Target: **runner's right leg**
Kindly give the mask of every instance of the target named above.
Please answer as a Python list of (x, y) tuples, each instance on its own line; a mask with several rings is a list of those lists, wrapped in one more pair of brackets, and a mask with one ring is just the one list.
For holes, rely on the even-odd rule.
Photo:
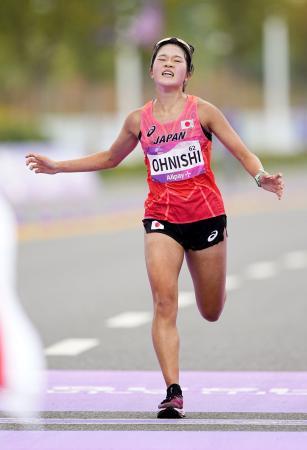
[(147, 270), (152, 292), (154, 307), (154, 314), (152, 326), (152, 333), (153, 343), (165, 381), (167, 387), (173, 384), (179, 384), (179, 337), (176, 325), (177, 312), (178, 308), (178, 279), (184, 256), (184, 248), (172, 238), (162, 233), (149, 233), (145, 235), (145, 255)]

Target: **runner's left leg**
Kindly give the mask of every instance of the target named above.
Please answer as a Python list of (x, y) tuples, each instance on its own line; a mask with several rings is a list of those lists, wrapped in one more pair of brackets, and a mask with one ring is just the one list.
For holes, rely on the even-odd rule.
[(198, 308), (202, 316), (209, 321), (217, 321), (223, 309), (226, 297), (226, 269), (227, 247), (227, 242), (226, 231), (224, 231), (224, 240), (215, 245), (202, 250), (195, 251), (191, 250), (186, 252), (186, 259), (193, 281)]

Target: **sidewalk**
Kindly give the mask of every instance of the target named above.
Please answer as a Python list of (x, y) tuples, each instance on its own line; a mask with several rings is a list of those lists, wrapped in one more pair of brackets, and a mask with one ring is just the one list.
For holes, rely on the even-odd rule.
[[(44, 182), (55, 181), (56, 176), (61, 178), (58, 182), (57, 192), (44, 196), (42, 191), (38, 196), (36, 192), (26, 198), (14, 202), (13, 206), (16, 212), (21, 239), (44, 238), (44, 236), (54, 236), (98, 233), (120, 229), (139, 227), (143, 214), (143, 207), (147, 192), (146, 179), (129, 179), (121, 180), (117, 179), (105, 181), (96, 174), (78, 174), (91, 178), (83, 179), (77, 189), (74, 178), (76, 174), (61, 174), (52, 177), (30, 173), (31, 177), (36, 177), (38, 188), (42, 189)], [(285, 182), (285, 191), (283, 199), (279, 201), (275, 195), (258, 188), (250, 177), (243, 172), (243, 176), (224, 179), (218, 174), (217, 181), (223, 196), (226, 210), (228, 215), (280, 212), (287, 210), (307, 209), (307, 177), (304, 171), (295, 170), (284, 174)], [(81, 188), (84, 181), (84, 192)], [(69, 181), (73, 182), (69, 188)], [(62, 179), (65, 184), (61, 185)]]

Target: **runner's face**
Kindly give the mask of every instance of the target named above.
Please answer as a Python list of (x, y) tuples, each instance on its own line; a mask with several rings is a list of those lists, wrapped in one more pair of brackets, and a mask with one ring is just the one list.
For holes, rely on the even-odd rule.
[(151, 73), (151, 75), (156, 85), (166, 88), (178, 88), (182, 89), (183, 83), (188, 79), (187, 66), (184, 51), (181, 47), (173, 44), (167, 44), (160, 48), (155, 59)]

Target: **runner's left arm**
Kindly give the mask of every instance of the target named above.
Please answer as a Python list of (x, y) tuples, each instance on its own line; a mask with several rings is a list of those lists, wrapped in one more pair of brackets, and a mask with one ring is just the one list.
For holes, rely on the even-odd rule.
[(238, 159), (245, 169), (251, 176), (255, 177), (260, 171), (264, 171), (260, 178), (261, 187), (276, 194), (280, 200), (283, 192), (283, 183), (282, 174), (279, 173), (272, 175), (265, 171), (259, 158), (255, 154), (250, 151), (222, 113), (217, 107), (205, 101), (201, 106), (200, 109), (203, 113), (204, 120), (206, 125), (229, 151)]

